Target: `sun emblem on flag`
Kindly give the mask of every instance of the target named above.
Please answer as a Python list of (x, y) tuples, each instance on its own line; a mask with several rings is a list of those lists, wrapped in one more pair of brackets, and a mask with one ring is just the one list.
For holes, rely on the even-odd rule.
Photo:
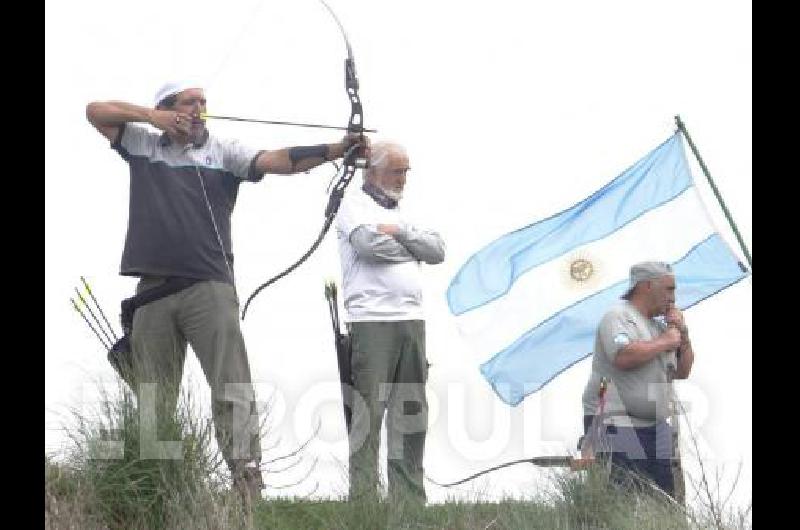
[(573, 260), (570, 264), (570, 274), (571, 278), (579, 282), (585, 282), (594, 274), (594, 268), (591, 262), (588, 260), (582, 258)]
[(586, 295), (593, 291), (601, 288), (608, 283), (608, 268), (606, 262), (597, 254), (590, 249), (581, 248), (563, 256), (558, 268), (558, 273), (561, 284), (564, 288), (576, 291)]

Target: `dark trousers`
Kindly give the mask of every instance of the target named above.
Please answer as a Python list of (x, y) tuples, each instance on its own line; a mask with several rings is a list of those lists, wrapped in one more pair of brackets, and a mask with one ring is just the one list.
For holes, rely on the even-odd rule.
[[(641, 478), (649, 479), (671, 497), (675, 496), (674, 480), (672, 470), (672, 433), (671, 426), (663, 420), (650, 427), (622, 427), (607, 425), (602, 426), (603, 447), (610, 448), (612, 467), (611, 480), (618, 485), (624, 487), (646, 487)], [(588, 415), (584, 417), (584, 432), (588, 434), (594, 416)]]

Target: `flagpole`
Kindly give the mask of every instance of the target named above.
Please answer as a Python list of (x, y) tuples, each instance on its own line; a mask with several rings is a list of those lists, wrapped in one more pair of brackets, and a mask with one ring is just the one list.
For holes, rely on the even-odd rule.
[(700, 155), (679, 115), (676, 115), (675, 118), (678, 128), (684, 135), (688, 143), (691, 148), (711, 186), (712, 190), (721, 206), (726, 217), (734, 233), (752, 271), (752, 261), (751, 256), (731, 215), (722, 198), (720, 193), (711, 176), (703, 160)]

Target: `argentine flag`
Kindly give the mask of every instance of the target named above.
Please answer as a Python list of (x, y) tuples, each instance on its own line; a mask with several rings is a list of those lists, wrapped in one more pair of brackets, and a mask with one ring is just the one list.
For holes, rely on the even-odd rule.
[(572, 365), (592, 353), (596, 326), (604, 313), (627, 291), (629, 268), (634, 263), (653, 259), (673, 263), (677, 284), (676, 305), (683, 310), (748, 276), (748, 272), (715, 230), (693, 183), (679, 131), (604, 187), (563, 212), (500, 237), (470, 257), (454, 277), (447, 290), (447, 302), (465, 339), (486, 359), (479, 370), (503, 401), (514, 406)]

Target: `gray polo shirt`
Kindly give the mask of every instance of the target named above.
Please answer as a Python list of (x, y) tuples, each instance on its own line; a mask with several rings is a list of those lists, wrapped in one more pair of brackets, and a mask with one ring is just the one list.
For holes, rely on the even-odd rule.
[(208, 135), (201, 145), (177, 146), (165, 135), (138, 124), (122, 125), (118, 138), (111, 145), (128, 164), (130, 171), (129, 220), (120, 269), (122, 275), (140, 276), (144, 275), (177, 276), (232, 283), (203, 192), (204, 185), (227, 259), (232, 265), (233, 259), (230, 222), (240, 182), (261, 180), (252, 171), (255, 159), (260, 151), (244, 146), (237, 141), (221, 139)]
[(592, 365), (592, 372), (583, 395), (584, 415), (595, 415), (598, 411), (598, 391), (601, 378), (606, 377), (610, 382), (606, 395), (605, 413), (612, 414), (604, 423), (620, 426), (644, 427), (654, 425), (656, 421), (665, 420), (669, 415), (669, 395), (668, 366), (676, 367), (676, 356), (674, 350), (660, 354), (641, 366), (628, 370), (622, 370), (615, 367), (612, 362), (621, 349), (630, 342), (654, 339), (665, 331), (666, 323), (660, 318), (645, 318), (629, 301), (623, 301), (606, 313), (599, 324), (596, 337)]

